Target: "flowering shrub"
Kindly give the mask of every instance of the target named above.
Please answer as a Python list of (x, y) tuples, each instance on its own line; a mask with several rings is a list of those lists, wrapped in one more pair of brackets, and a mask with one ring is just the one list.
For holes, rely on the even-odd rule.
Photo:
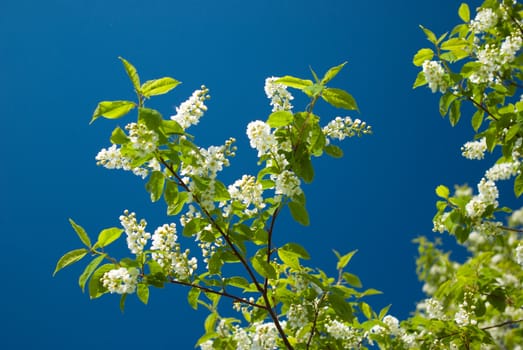
[[(389, 306), (376, 313), (363, 297), (380, 292), (373, 289), (364, 290), (358, 277), (345, 271), (355, 251), (337, 255), (337, 277), (330, 277), (323, 271), (304, 265), (310, 254), (298, 243), (274, 244), (278, 216), (286, 206), (297, 223), (309, 225), (303, 184), (314, 180), (313, 158), (325, 154), (335, 157), (344, 155), (335, 142), (372, 133), (371, 127), (361, 120), (337, 116), (322, 124), (313, 109), (320, 100), (340, 109), (357, 110), (356, 101), (346, 91), (328, 86), (346, 63), (330, 68), (321, 79), (312, 70), (313, 80), (288, 76), (266, 78), (265, 89), (272, 110), (267, 119), (250, 122), (246, 131), (251, 147), (257, 151), (261, 168), (257, 174), (246, 174), (227, 186), (220, 180), (219, 173), (230, 164), (236, 150), (234, 138), (227, 139), (223, 145), (201, 148), (187, 131), (205, 114), (209, 91), (204, 85), (176, 109), (176, 114), (165, 120), (159, 111), (144, 106), (151, 97), (169, 92), (180, 83), (169, 76), (141, 83), (135, 67), (125, 59), (121, 60), (137, 95), (137, 101), (104, 101), (99, 103), (92, 118), (122, 118), (137, 109), (137, 119), (113, 130), (110, 139), (112, 145), (97, 154), (97, 164), (109, 169), (122, 169), (147, 179), (146, 188), (153, 203), (164, 198), (171, 221), (148, 233), (147, 222), (126, 210), (120, 218), (120, 226), (102, 230), (94, 243), (82, 227), (70, 220), (72, 226), (85, 247), (68, 252), (58, 262), (54, 273), (87, 257), (92, 257), (78, 281), (83, 290), (87, 285), (91, 299), (110, 293), (121, 295), (120, 308), (124, 308), (126, 296), (134, 293), (144, 303), (148, 302), (150, 288), (174, 284), (188, 288), (188, 302), (194, 308), (204, 306), (209, 313), (204, 325), (204, 333), (196, 344), (202, 349), (363, 349), (374, 346), (386, 349), (521, 349), (523, 313), (523, 241), (523, 208), (515, 210), (500, 205), (502, 194), (497, 186), (499, 181), (513, 179), (516, 197), (523, 193), (522, 155), (523, 149), (523, 100), (517, 96), (523, 80), (521, 49), (523, 42), (523, 6), (515, 1), (486, 0), (472, 19), (468, 5), (462, 3), (458, 12), (463, 23), (438, 38), (430, 29), (422, 28), (433, 48), (421, 48), (414, 57), (413, 63), (421, 68), (413, 87), (427, 85), (433, 93), (441, 93), (439, 110), (454, 126), (461, 118), (462, 103), (470, 103), (476, 110), (471, 119), (475, 137), (461, 147), (462, 156), (472, 160), (483, 160), (486, 152), (500, 152), (498, 160), (486, 170), (476, 187), (456, 186), (454, 191), (443, 185), (438, 186), (434, 231), (453, 235), (471, 253), (465, 262), (454, 261), (439, 247), (439, 243), (420, 236), (417, 271), (427, 297), (419, 302), (412, 317), (402, 322), (388, 313)], [(105, 249), (124, 234), (131, 256), (117, 261)], [(304, 111), (293, 112), (293, 97), (288, 87), (302, 91), (310, 100)], [(197, 241), (198, 254), (183, 248), (180, 235)], [(223, 267), (230, 263), (240, 264), (243, 274), (232, 274)], [(233, 310), (229, 310), (219, 303), (223, 298), (233, 300)]]

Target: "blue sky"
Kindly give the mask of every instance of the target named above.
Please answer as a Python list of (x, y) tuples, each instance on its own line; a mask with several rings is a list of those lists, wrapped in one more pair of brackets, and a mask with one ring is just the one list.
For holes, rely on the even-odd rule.
[[(361, 114), (343, 112), (320, 106), (317, 112), (326, 120), (341, 114), (361, 118), (373, 126), (375, 135), (343, 142), (345, 157), (340, 160), (317, 158), (315, 183), (305, 186), (312, 225), (306, 229), (283, 217), (276, 230), (280, 240), (300, 242), (313, 256), (310, 264), (332, 272), (336, 262), (331, 249), (343, 252), (359, 249), (348, 270), (360, 276), (365, 287), (382, 290), (385, 294), (366, 300), (378, 309), (392, 302), (391, 314), (405, 318), (423, 296), (415, 275), (415, 245), (410, 241), (418, 235), (431, 235), (435, 200), (434, 189), (438, 184), (476, 183), (482, 175), (485, 163), (468, 161), (460, 156), (459, 147), (473, 136), (468, 117), (454, 130), (437, 112), (437, 97), (427, 89), (410, 89), (418, 70), (410, 63), (416, 50), (429, 44), (417, 25), (422, 24), (440, 34), (458, 23), (458, 1), (363, 1), (341, 0), (311, 1), (133, 1), (4, 0), (0, 5), (0, 99), (2, 119), (0, 153), (4, 166), (0, 174), (0, 224), (2, 236), (3, 274), (0, 302), (4, 323), (0, 333), (0, 348), (107, 349), (117, 346), (134, 350), (146, 345), (160, 349), (191, 349), (203, 330), (202, 313), (192, 311), (185, 302), (186, 290), (174, 287), (154, 291), (147, 307), (130, 298), (125, 315), (118, 310), (118, 298), (112, 295), (91, 302), (76, 285), (83, 266), (75, 266), (51, 277), (57, 259), (65, 252), (80, 246), (66, 219), (71, 216), (94, 236), (102, 228), (118, 225), (118, 216), (127, 208), (146, 218), (152, 228), (167, 221), (162, 208), (149, 202), (141, 180), (130, 174), (96, 167), (94, 157), (100, 148), (107, 147), (110, 131), (121, 122), (100, 120), (89, 127), (88, 122), (98, 101), (134, 97), (117, 56), (123, 56), (137, 67), (143, 80), (169, 75), (184, 82), (170, 94), (151, 101), (150, 105), (168, 115), (202, 83), (210, 88), (209, 112), (193, 132), (202, 145), (219, 144), (232, 135), (238, 139), (239, 153), (224, 176), (231, 181), (244, 173), (256, 171), (255, 151), (249, 148), (244, 129), (250, 120), (265, 119), (271, 111), (262, 89), (265, 77), (289, 74), (309, 78), (309, 65), (321, 74), (328, 68), (348, 60), (348, 64), (331, 85), (349, 90), (359, 103)], [(296, 109), (304, 109), (304, 99), (295, 99)], [(468, 2), (473, 9), (481, 2)]]

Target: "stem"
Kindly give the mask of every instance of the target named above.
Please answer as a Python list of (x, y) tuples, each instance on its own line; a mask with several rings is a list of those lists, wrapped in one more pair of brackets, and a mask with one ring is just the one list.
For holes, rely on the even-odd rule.
[[(163, 157), (159, 156), (160, 161), (173, 175), (179, 183), (187, 192), (192, 193), (194, 199), (202, 211), (211, 223), (225, 240), (235, 255), (240, 261), (249, 275), (256, 287), (256, 288), (262, 296), (266, 306), (260, 307), (268, 312), (276, 327), (287, 349), (292, 350), (294, 349), (289, 342), (285, 333), (278, 319), (278, 317), (272, 307), (266, 290), (258, 281), (255, 276), (253, 271), (243, 256), (238, 250), (231, 240), (229, 236), (217, 223), (207, 210), (202, 206), (198, 196), (189, 189), (182, 179), (166, 161)], [(233, 295), (225, 294), (220, 294), (226, 292), (219, 292), (209, 289), (209, 293), (214, 293), (233, 298)], [(273, 222), (275, 220), (273, 215)]]
[[(275, 211), (272, 217), (270, 225), (268, 232), (267, 261), (267, 263), (270, 263), (272, 247), (272, 238), (274, 226), (277, 217), (281, 209), (281, 203), (280, 205)], [(264, 290), (265, 294), (267, 292), (268, 284), (268, 278), (265, 278), (264, 283)]]
[(317, 320), (319, 315), (320, 309), (320, 305), (323, 301), (326, 295), (327, 294), (323, 294), (315, 308), (315, 312), (313, 322), (312, 328), (308, 339), (307, 342), (306, 349), (309, 349), (315, 332)]
[(194, 284), (187, 282), (171, 279), (169, 283), (181, 285), (199, 289), (205, 292), (219, 295), (233, 299), (236, 301), (256, 307), (257, 307), (261, 309), (267, 309), (267, 306), (255, 303), (248, 300), (229, 293), (225, 291), (218, 291), (202, 286)]
[[(518, 319), (520, 320), (511, 320), (507, 321), (497, 324), (490, 326), (484, 327), (480, 327), (480, 329), (485, 331), (491, 329), (498, 328), (514, 324), (523, 322), (523, 319)], [(456, 332), (437, 338), (439, 340), (455, 336), (460, 334), (459, 332)]]
[(491, 113), (483, 104), (479, 103), (476, 101), (471, 97), (467, 97), (467, 99), (471, 102), (478, 108), (482, 110), (486, 113), (493, 119), (496, 121), (498, 121), (498, 118)]
[(513, 232), (522, 233), (523, 233), (523, 229), (520, 229), (512, 228), (504, 226), (500, 226), (501, 229), (504, 230)]

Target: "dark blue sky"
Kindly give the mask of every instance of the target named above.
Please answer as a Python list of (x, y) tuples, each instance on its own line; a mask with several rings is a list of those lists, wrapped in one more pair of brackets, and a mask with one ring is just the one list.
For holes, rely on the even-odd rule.
[[(468, 117), (455, 130), (437, 114), (437, 97), (427, 89), (410, 89), (418, 70), (410, 62), (418, 48), (429, 45), (418, 26), (422, 24), (440, 34), (459, 22), (457, 11), (460, 1), (363, 1), (341, 0), (311, 1), (197, 1), (3, 0), (0, 6), (0, 93), (1, 119), (0, 155), (4, 165), (0, 175), (0, 223), (2, 239), (3, 281), (0, 290), (0, 306), (4, 325), (0, 331), (0, 349), (126, 348), (191, 349), (203, 330), (202, 313), (192, 312), (185, 300), (186, 290), (174, 287), (154, 291), (147, 307), (130, 298), (125, 315), (118, 310), (118, 297), (108, 296), (93, 302), (77, 288), (77, 278), (84, 266), (74, 266), (51, 278), (56, 261), (65, 252), (80, 246), (66, 219), (71, 216), (93, 236), (102, 228), (118, 225), (118, 217), (126, 207), (148, 220), (152, 228), (167, 221), (162, 207), (150, 204), (141, 180), (130, 174), (96, 167), (94, 157), (100, 148), (107, 146), (112, 127), (128, 122), (99, 120), (91, 126), (87, 125), (98, 101), (133, 98), (132, 91), (117, 56), (123, 56), (137, 67), (143, 80), (169, 75), (184, 82), (170, 94), (152, 100), (149, 105), (168, 115), (202, 83), (210, 88), (209, 111), (196, 129), (191, 130), (203, 146), (218, 144), (232, 135), (238, 139), (239, 152), (224, 176), (231, 180), (256, 170), (255, 151), (250, 149), (244, 131), (249, 120), (264, 119), (271, 111), (262, 89), (266, 76), (288, 74), (309, 78), (309, 64), (319, 73), (346, 60), (350, 62), (331, 84), (350, 91), (358, 102), (362, 114), (349, 113), (372, 124), (376, 134), (343, 142), (344, 159), (317, 159), (315, 184), (305, 187), (312, 224), (306, 229), (284, 218), (275, 231), (281, 241), (295, 241), (304, 245), (313, 256), (311, 264), (333, 272), (335, 261), (332, 249), (342, 252), (359, 249), (348, 270), (359, 275), (365, 287), (380, 289), (386, 294), (366, 300), (378, 309), (392, 302), (391, 314), (405, 318), (422, 296), (415, 274), (415, 246), (410, 241), (418, 235), (431, 234), (435, 200), (434, 188), (439, 184), (476, 183), (482, 175), (485, 163), (468, 161), (460, 156), (459, 147), (473, 136)], [(346, 112), (320, 107), (317, 112), (326, 120)], [(295, 110), (304, 109), (303, 99), (295, 99)]]

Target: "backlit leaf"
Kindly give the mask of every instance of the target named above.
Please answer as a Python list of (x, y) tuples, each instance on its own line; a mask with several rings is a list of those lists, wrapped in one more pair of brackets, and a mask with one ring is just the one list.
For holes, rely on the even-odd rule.
[(325, 88), (322, 93), (321, 97), (327, 102), (333, 106), (339, 108), (350, 110), (358, 110), (358, 107), (354, 98), (350, 94), (343, 90), (334, 88)]
[(94, 122), (97, 118), (102, 117), (109, 119), (116, 119), (122, 117), (134, 108), (136, 107), (136, 103), (129, 101), (119, 100), (121, 101), (103, 101), (99, 103), (94, 112), (90, 123)]
[(158, 79), (146, 81), (141, 87), (141, 94), (146, 97), (150, 97), (151, 96), (164, 94), (175, 88), (180, 82), (170, 77), (164, 77)]
[(68, 220), (82, 242), (83, 243), (88, 247), (90, 247), (91, 246), (91, 242), (89, 237), (88, 236), (88, 235), (84, 229), (84, 228), (77, 224), (71, 219)]
[(57, 263), (57, 264), (53, 273), (53, 276), (60, 270), (80, 260), (87, 255), (88, 251), (88, 250), (83, 248), (81, 249), (77, 249), (70, 251), (62, 256)]
[(93, 259), (86, 267), (82, 274), (80, 275), (79, 280), (79, 285), (82, 290), (82, 292), (84, 292), (86, 283), (96, 269), (106, 256), (106, 254), (102, 254)]
[(124, 230), (116, 227), (111, 227), (113, 228), (109, 228), (102, 230), (99, 234), (98, 239), (95, 245), (95, 247), (104, 247), (110, 244), (120, 237)]

